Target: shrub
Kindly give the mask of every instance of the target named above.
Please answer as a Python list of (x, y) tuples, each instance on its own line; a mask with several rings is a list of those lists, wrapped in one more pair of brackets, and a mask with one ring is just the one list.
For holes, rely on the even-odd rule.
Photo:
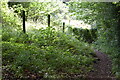
[(74, 34), (78, 36), (77, 37), (80, 41), (82, 38), (84, 42), (85, 41), (89, 43), (91, 43), (97, 39), (97, 33), (96, 35), (97, 31), (96, 29), (89, 29), (91, 30), (86, 29), (74, 28), (73, 31)]
[[(70, 75), (71, 74), (82, 74), (84, 75), (92, 69), (92, 61), (94, 60), (90, 54), (89, 53), (93, 52), (91, 48), (87, 43), (81, 42), (72, 36), (69, 36), (63, 33), (58, 33), (53, 30), (55, 29), (49, 28), (48, 28), (44, 30), (40, 29), (35, 31), (35, 33), (27, 34), (27, 35), (26, 40), (25, 37), (26, 35), (22, 34), (20, 34), (24, 37), (19, 38), (16, 35), (12, 38), (15, 40), (11, 41), (11, 39), (9, 42), (3, 41), (2, 43), (3, 47), (3, 66), (4, 72), (7, 70), (11, 71), (14, 75), (15, 73), (14, 77), (24, 77), (31, 76), (32, 74), (36, 76), (41, 76), (45, 77), (46, 73), (47, 74), (49, 78), (52, 75), (56, 75), (60, 76), (61, 75), (65, 76), (64, 74)], [(33, 43), (26, 43), (27, 40), (31, 41)], [(22, 42), (20, 42), (20, 39), (22, 39)], [(33, 34), (35, 35), (32, 35)]]

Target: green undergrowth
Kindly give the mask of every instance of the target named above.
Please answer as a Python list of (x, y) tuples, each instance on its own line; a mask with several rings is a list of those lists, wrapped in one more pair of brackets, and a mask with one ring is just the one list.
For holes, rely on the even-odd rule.
[(58, 32), (56, 32), (54, 28), (49, 27), (45, 29), (41, 29), (37, 30), (38, 29), (33, 29), (33, 31), (27, 32), (25, 35), (21, 30), (22, 26), (21, 25), (21, 19), (16, 15), (12, 9), (9, 9), (7, 3), (3, 2), (2, 1), (2, 6), (1, 10), (2, 18), (1, 16), (2, 22), (2, 59), (3, 79), (5, 79), (25, 78), (41, 77), (46, 78), (53, 78), (70, 77), (68, 76), (72, 77), (72, 75), (86, 75), (92, 68), (94, 58), (89, 54), (94, 52), (89, 44), (82, 41), (80, 41), (73, 36), (72, 35), (68, 35), (64, 33)]
[(55, 32), (53, 28), (49, 28), (45, 29), (35, 30), (31, 33), (23, 34), (23, 33), (19, 31), (17, 32), (9, 32), (3, 31), (3, 36), (2, 34), (3, 42), (2, 40), (2, 45), (3, 69), (3, 73), (5, 74), (9, 74), (7, 73), (11, 72), (12, 77), (19, 77), (23, 78), (29, 75), (29, 76), (32, 74), (36, 76), (50, 77), (51, 75), (64, 77), (67, 73), (67, 76), (71, 74), (75, 74), (86, 75), (92, 68), (93, 60), (94, 60), (90, 53), (94, 53), (92, 49), (89, 44), (86, 43), (81, 41), (81, 42), (74, 37), (70, 35), (67, 35), (63, 33), (57, 32)]

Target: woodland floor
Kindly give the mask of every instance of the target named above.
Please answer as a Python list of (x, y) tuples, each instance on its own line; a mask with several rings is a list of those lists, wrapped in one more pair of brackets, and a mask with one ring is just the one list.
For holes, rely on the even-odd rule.
[(88, 75), (88, 79), (86, 80), (115, 80), (117, 79), (113, 76), (111, 71), (112, 67), (112, 62), (110, 58), (109, 59), (108, 55), (99, 51), (95, 50), (96, 54), (96, 56), (98, 59), (98, 61), (96, 61), (93, 67), (94, 67), (94, 71), (93, 69)]

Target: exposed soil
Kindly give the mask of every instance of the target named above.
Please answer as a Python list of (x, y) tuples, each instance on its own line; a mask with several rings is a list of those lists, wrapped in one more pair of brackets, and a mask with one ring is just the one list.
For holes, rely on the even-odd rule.
[(98, 61), (96, 61), (93, 67), (94, 67), (94, 71), (93, 69), (88, 75), (88, 80), (116, 80), (114, 76), (113, 76), (111, 72), (112, 66), (112, 62), (110, 58), (109, 59), (108, 55), (99, 51), (95, 50), (96, 54), (97, 59), (98, 57)]

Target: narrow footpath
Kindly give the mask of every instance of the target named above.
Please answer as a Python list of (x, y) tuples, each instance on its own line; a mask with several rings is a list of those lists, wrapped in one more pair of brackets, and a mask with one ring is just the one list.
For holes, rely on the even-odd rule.
[(112, 71), (112, 62), (110, 58), (109, 59), (108, 55), (99, 51), (95, 50), (96, 55), (99, 60), (95, 62), (94, 67), (93, 65), (94, 69), (94, 70), (91, 71), (88, 75), (88, 79), (86, 80), (117, 80), (112, 74), (111, 69)]

